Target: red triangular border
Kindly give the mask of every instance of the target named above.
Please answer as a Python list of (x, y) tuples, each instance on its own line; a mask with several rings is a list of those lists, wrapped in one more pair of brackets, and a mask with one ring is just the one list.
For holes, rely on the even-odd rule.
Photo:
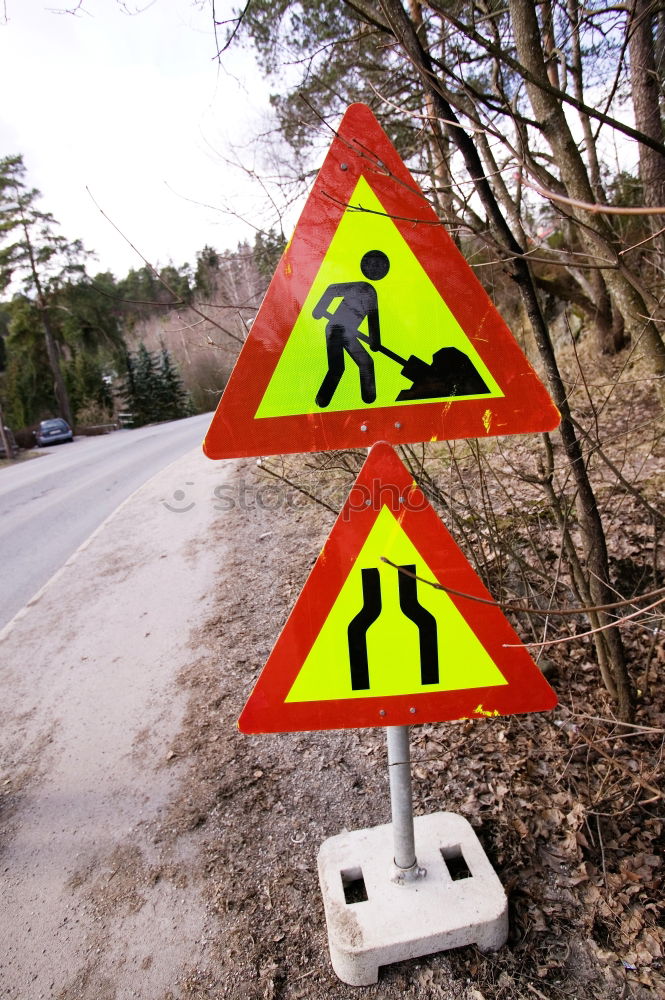
[[(204, 451), (212, 459), (337, 449), (365, 446), (379, 440), (401, 443), (545, 431), (555, 429), (561, 418), (550, 397), (470, 267), (448, 235), (369, 108), (356, 103), (347, 110), (308, 199), (292, 239), (279, 264), (205, 438)], [(504, 397), (418, 404), (338, 412), (323, 411), (304, 415), (254, 419), (257, 410), (361, 173), (375, 192), (504, 393)]]
[[(399, 725), (449, 720), (495, 713), (502, 715), (548, 710), (555, 706), (557, 697), (499, 608), (450, 594), (452, 600), (506, 679), (507, 685), (442, 692), (287, 704), (286, 698), (348, 576), (382, 506), (388, 507), (426, 560), (439, 583), (454, 590), (487, 600), (493, 599), (391, 446), (385, 442), (373, 446), (341, 513), (316, 562), (238, 721), (239, 728), (245, 733), (301, 731)], [(406, 495), (408, 504), (399, 503)], [(483, 713), (475, 711), (482, 704)]]

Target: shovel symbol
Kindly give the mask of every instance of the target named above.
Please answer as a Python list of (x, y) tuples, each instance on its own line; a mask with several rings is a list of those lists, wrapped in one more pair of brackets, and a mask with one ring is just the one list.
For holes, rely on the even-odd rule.
[[(453, 347), (441, 348), (434, 355), (430, 365), (413, 354), (407, 360), (381, 344), (377, 350), (402, 366), (402, 375), (412, 383), (412, 387), (401, 390), (396, 401), (417, 400), (486, 394), (490, 391), (467, 355), (457, 348)], [(369, 338), (360, 332), (358, 338), (369, 343)]]

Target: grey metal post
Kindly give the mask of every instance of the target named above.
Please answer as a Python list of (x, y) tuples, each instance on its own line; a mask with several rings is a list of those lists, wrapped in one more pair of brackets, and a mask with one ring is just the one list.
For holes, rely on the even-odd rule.
[(417, 863), (415, 851), (409, 742), (409, 726), (394, 726), (386, 728), (394, 847), (394, 860), (395, 868), (393, 880), (400, 883), (423, 877), (426, 873)]

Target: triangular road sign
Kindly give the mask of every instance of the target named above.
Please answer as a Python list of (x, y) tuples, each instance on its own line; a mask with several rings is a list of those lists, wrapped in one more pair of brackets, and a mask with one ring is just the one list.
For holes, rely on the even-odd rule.
[(379, 439), (399, 443), (552, 430), (558, 423), (560, 414), (471, 269), (442, 226), (369, 108), (357, 103), (347, 110), (247, 339), (206, 436), (204, 450), (211, 459), (368, 446)]
[[(508, 622), (390, 445), (375, 444), (239, 719), (240, 730), (249, 733), (387, 726), (546, 710), (555, 706), (557, 698)], [(426, 580), (448, 589), (435, 589)]]

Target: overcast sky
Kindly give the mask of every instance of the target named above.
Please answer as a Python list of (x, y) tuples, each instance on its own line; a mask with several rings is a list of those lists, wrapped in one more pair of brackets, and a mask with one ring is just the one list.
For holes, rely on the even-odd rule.
[[(86, 0), (78, 14), (54, 13), (66, 0), (0, 0), (0, 155), (23, 154), (30, 184), (43, 192), (40, 207), (56, 216), (67, 239), (79, 237), (99, 258), (90, 270), (112, 270), (118, 277), (143, 263), (94, 206), (86, 187), (117, 226), (153, 262), (194, 262), (196, 252), (208, 243), (221, 250), (233, 248), (243, 238), (253, 239), (253, 230), (227, 214), (192, 202), (223, 208), (230, 205), (262, 225), (259, 212), (266, 199), (257, 189), (250, 193), (242, 173), (227, 166), (223, 158), (239, 154), (249, 166), (252, 162), (251, 137), (267, 128), (268, 91), (250, 51), (236, 46), (224, 56), (224, 67), (217, 65), (209, 2), (185, 0), (126, 0), (125, 8), (139, 13), (129, 16), (117, 0)], [(231, 0), (217, 0), (217, 16), (231, 16)]]

